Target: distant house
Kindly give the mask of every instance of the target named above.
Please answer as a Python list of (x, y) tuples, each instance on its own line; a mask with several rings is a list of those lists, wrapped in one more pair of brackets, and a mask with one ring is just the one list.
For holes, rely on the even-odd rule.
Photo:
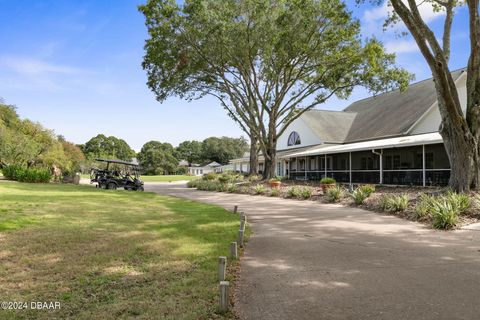
[(233, 165), (229, 164), (225, 165), (222, 165), (215, 168), (214, 171), (216, 173), (222, 173), (228, 171), (233, 171)]
[(185, 160), (181, 160), (180, 162), (179, 160), (178, 167), (189, 167), (189, 162)]
[(213, 172), (215, 172), (215, 168), (216, 169), (223, 166), (222, 165), (216, 162), (212, 162), (208, 164), (203, 166), (202, 166), (198, 164), (193, 164), (188, 168), (190, 174), (198, 176), (201, 175)]
[[(276, 175), (302, 180), (317, 180), (328, 176), (345, 183), (376, 183), (398, 185), (447, 185), (450, 174), (450, 163), (444, 147), (442, 138), (438, 132), (441, 121), (433, 78), (410, 85), (404, 93), (397, 90), (355, 102), (342, 111), (312, 110), (306, 112), (292, 123), (278, 140), (277, 146)], [(456, 83), (464, 113), (466, 108), (466, 71), (462, 69), (451, 73)], [(234, 171), (249, 172), (247, 153), (244, 157), (230, 160)], [(260, 172), (263, 171), (263, 157), (260, 155)]]

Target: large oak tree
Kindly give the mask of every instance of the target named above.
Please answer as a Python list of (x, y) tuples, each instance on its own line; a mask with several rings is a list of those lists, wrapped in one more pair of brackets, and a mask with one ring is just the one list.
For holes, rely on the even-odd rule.
[(306, 111), (326, 102), (332, 96), (347, 97), (355, 86), (362, 85), (375, 92), (408, 85), (409, 74), (393, 66), (394, 56), (385, 53), (381, 44), (374, 39), (365, 41), (361, 39), (359, 22), (353, 19), (341, 0), (186, 0), (182, 6), (171, 0), (150, 0), (139, 9), (144, 13), (149, 34), (145, 47), (146, 52), (143, 65), (148, 75), (148, 85), (160, 102), (173, 95), (188, 99), (194, 99), (209, 95), (216, 97), (228, 113), (252, 139), (257, 141), (265, 160), (265, 178), (273, 176), (278, 136), (284, 133), (289, 124)]
[(135, 151), (131, 149), (127, 142), (125, 140), (111, 136), (108, 137), (103, 134), (98, 134), (97, 136), (93, 137), (82, 146), (82, 150), (87, 158), (92, 159), (99, 158), (103, 158), (118, 159), (126, 161), (131, 161), (135, 156)]
[[(457, 191), (467, 191), (471, 189), (478, 189), (480, 185), (480, 158), (479, 154), (480, 124), (480, 29), (479, 0), (469, 0), (465, 1), (453, 0), (389, 0), (394, 12), (388, 19), (387, 23), (402, 21), (416, 42), (432, 73), (435, 83), (438, 100), (438, 107), (442, 120), (440, 130), (451, 165), (450, 186)], [(451, 30), (456, 8), (460, 5), (466, 5), (469, 16), (468, 22), (470, 51), (467, 66), (467, 92), (466, 113), (463, 112), (457, 87), (452, 77), (449, 65), (449, 61), (451, 49)], [(440, 41), (421, 15), (419, 5), (431, 4), (436, 11), (444, 11), (445, 17)], [(384, 2), (376, 0), (376, 5)]]

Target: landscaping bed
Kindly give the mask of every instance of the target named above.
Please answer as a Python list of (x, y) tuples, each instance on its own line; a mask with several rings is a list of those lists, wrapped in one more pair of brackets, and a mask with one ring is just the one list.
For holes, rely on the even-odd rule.
[[(266, 182), (261, 180), (259, 176), (244, 177), (234, 173), (225, 173), (220, 175), (216, 174), (209, 174), (200, 179), (190, 181), (188, 186), (196, 188), (200, 190), (235, 193), (294, 199), (316, 201), (323, 203), (338, 203), (347, 206), (353, 206), (377, 212), (395, 215), (406, 219), (427, 224), (438, 229), (455, 229), (468, 224), (480, 222), (480, 195), (476, 193), (458, 194), (451, 192), (448, 188), (432, 187), (399, 187), (364, 185), (355, 186), (353, 190), (349, 191), (346, 186), (337, 184), (329, 178), (319, 182), (309, 181), (302, 181), (282, 180), (280, 185), (271, 183), (281, 180), (276, 178)], [(326, 189), (325, 184), (330, 184)]]

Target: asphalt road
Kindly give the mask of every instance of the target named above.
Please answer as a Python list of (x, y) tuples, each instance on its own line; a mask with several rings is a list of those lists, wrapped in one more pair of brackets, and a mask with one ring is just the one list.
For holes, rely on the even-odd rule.
[(354, 208), (316, 203), (312, 201), (302, 201), (233, 194), (206, 192), (188, 189), (181, 183), (148, 183), (146, 190), (219, 205), (229, 209), (236, 205), (248, 215), (253, 232), (243, 257), (236, 297), (235, 308), (242, 319), (463, 319), (480, 319), (480, 231), (471, 230), (451, 231), (436, 231), (420, 224), (389, 216)]

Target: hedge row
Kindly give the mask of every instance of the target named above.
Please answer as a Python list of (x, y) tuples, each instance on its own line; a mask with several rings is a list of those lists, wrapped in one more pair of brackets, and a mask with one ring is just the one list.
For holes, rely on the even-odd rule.
[(5, 166), (2, 170), (3, 174), (7, 179), (21, 182), (38, 183), (47, 183), (51, 180), (52, 176), (51, 172), (47, 169), (35, 168), (26, 168), (21, 166), (11, 165), (9, 166)]

